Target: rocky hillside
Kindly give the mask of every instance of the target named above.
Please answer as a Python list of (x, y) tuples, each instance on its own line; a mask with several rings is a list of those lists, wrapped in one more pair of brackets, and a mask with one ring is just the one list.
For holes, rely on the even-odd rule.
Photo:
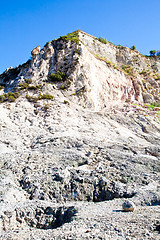
[[(159, 218), (160, 190), (159, 175), (160, 163), (160, 58), (143, 56), (138, 51), (120, 46), (116, 46), (109, 42), (104, 42), (81, 31), (77, 31), (49, 42), (40, 51), (39, 46), (33, 50), (31, 60), (15, 68), (10, 68), (0, 75), (0, 173), (0, 198), (1, 202), (0, 213), (0, 239), (112, 239), (158, 239), (160, 228)], [(133, 212), (122, 212), (122, 204), (126, 199), (133, 202), (136, 206)]]

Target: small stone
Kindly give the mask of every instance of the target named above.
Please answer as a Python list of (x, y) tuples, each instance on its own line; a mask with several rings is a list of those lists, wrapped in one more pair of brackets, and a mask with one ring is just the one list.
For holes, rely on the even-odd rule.
[(125, 201), (122, 205), (123, 210), (126, 212), (133, 212), (135, 210), (135, 206), (133, 202), (131, 201)]

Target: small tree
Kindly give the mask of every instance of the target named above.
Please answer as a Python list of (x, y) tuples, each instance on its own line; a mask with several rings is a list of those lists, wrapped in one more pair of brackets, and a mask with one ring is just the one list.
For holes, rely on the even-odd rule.
[(156, 50), (150, 50), (150, 56), (155, 56), (156, 54)]
[(136, 48), (134, 44), (130, 49), (132, 50), (136, 50)]
[(160, 56), (160, 50), (157, 51), (157, 56)]

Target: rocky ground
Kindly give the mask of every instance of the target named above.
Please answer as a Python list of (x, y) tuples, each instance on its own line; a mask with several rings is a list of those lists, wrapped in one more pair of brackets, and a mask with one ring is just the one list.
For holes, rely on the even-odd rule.
[[(14, 101), (3, 101), (4, 95), (0, 98), (0, 198), (0, 239), (110, 239), (159, 239), (160, 193), (159, 171), (160, 167), (160, 129), (159, 108), (151, 109), (144, 105), (145, 96), (142, 83), (138, 93), (130, 77), (108, 63), (106, 64), (95, 55), (97, 50), (114, 62), (114, 53), (116, 47), (108, 45), (101, 48), (102, 43), (96, 44), (90, 36), (83, 34), (84, 41), (80, 53), (76, 44), (69, 41), (65, 44), (63, 38), (47, 44), (38, 55), (33, 57), (30, 63), (22, 67), (16, 78), (11, 72), (1, 75), (2, 82), (6, 81), (5, 86), (1, 91), (8, 91), (16, 87), (21, 95)], [(56, 70), (66, 70), (70, 77), (61, 82), (47, 82), (48, 75)], [(135, 205), (134, 212), (126, 212), (122, 211), (122, 205), (125, 200), (132, 201)], [(153, 79), (156, 83), (153, 91), (149, 99), (156, 99), (158, 91), (158, 80)], [(139, 70), (146, 67), (146, 62), (140, 63), (143, 59), (139, 58)], [(110, 88), (106, 87), (104, 79), (105, 75), (110, 81)], [(152, 70), (154, 59), (149, 62), (148, 67)], [(128, 57), (129, 49), (127, 51), (124, 63)], [(121, 59), (115, 61), (120, 66)], [(42, 94), (50, 94), (48, 98)], [(157, 75), (159, 70), (157, 61)], [(109, 97), (109, 88), (112, 93)], [(131, 52), (131, 56), (137, 54)], [(132, 64), (134, 68), (135, 60)], [(14, 79), (6, 80), (13, 77)]]

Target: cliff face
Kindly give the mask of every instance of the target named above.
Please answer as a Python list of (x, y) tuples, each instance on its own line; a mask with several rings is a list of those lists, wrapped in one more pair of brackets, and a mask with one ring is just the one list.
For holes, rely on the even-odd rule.
[[(126, 102), (149, 103), (160, 102), (160, 96), (159, 92), (160, 86), (160, 61), (159, 57), (148, 57), (141, 55), (138, 51), (129, 49), (130, 48), (119, 46), (114, 46), (113, 44), (108, 42), (105, 44), (101, 42), (96, 38), (80, 31), (78, 31), (69, 35), (68, 39), (61, 37), (60, 39), (49, 42), (46, 45), (41, 51), (32, 57), (31, 61), (15, 69), (10, 69), (5, 73), (0, 76), (1, 84), (5, 85), (7, 90), (18, 85), (18, 83), (23, 83), (26, 78), (32, 80), (34, 84), (42, 84), (45, 91), (50, 91), (54, 87), (59, 89), (67, 88), (68, 96), (75, 94), (79, 98), (75, 100), (80, 102), (83, 106), (91, 108), (98, 111), (110, 106)], [(46, 82), (50, 74), (58, 71), (63, 72), (67, 76), (66, 81), (46, 86)], [(81, 97), (76, 93), (81, 92)]]
[[(129, 237), (133, 239), (158, 239), (158, 206), (160, 202), (159, 185), (160, 136), (159, 107), (150, 109), (143, 104), (160, 103), (159, 88), (160, 61), (158, 57), (146, 57), (137, 52), (121, 46), (115, 46), (108, 42), (104, 44), (97, 39), (83, 32), (78, 31), (47, 43), (41, 50), (32, 51), (33, 55), (31, 60), (15, 69), (11, 68), (0, 75), (1, 92), (0, 103), (0, 193), (1, 204), (0, 221), (1, 239), (98, 239), (125, 239)], [(131, 199), (137, 205), (137, 210), (131, 214), (120, 211), (124, 199)]]

